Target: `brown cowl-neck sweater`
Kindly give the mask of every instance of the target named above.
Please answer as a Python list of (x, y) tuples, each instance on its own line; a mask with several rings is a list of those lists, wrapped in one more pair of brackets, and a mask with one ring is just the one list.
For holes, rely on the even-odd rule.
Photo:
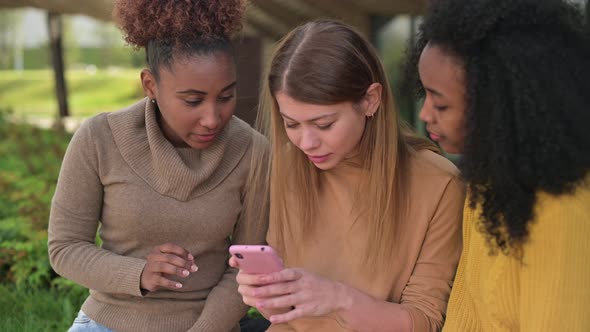
[[(259, 135), (249, 126), (234, 116), (212, 146), (206, 149), (175, 148), (163, 135), (156, 118), (156, 108), (145, 99), (126, 109), (112, 113), (98, 115), (84, 122), (75, 134), (66, 152), (52, 204), (49, 228), (49, 253), (52, 265), (59, 274), (90, 289), (90, 295), (81, 308), (92, 319), (116, 331), (239, 331), (238, 322), (247, 309), (238, 293), (235, 278), (237, 270), (227, 267), (229, 237), (235, 243), (263, 243), (266, 225), (260, 225), (261, 220), (247, 220), (242, 214), (245, 182), (249, 170), (253, 135)], [(186, 278), (170, 277), (184, 284), (179, 290), (160, 290), (143, 294), (140, 290), (140, 278), (148, 254), (156, 245), (173, 243), (183, 247), (193, 254), (199, 270)], [(102, 247), (95, 246), (95, 234), (100, 225)]]

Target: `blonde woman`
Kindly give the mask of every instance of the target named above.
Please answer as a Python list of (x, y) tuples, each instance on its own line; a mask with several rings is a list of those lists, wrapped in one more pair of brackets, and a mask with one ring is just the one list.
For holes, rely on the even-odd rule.
[[(239, 272), (237, 279), (244, 302), (259, 309), (272, 323), (269, 331), (437, 331), (442, 327), (446, 306), (461, 248), (460, 233), (464, 190), (453, 164), (435, 152), (436, 148), (426, 141), (415, 137), (402, 127), (384, 70), (374, 50), (364, 38), (349, 26), (333, 21), (316, 21), (297, 27), (281, 41), (274, 54), (263, 92), (262, 123), (268, 131), (272, 148), (270, 225), (266, 240), (282, 255), (286, 268), (277, 273), (256, 275)], [(229, 264), (238, 266), (237, 260), (231, 259)]]

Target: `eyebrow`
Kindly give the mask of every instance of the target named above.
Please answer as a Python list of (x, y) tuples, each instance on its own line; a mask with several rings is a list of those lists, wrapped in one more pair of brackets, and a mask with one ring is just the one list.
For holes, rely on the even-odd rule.
[[(208, 92), (198, 90), (194, 89), (187, 89), (189, 90), (178, 91), (175, 93), (180, 94), (195, 94), (208, 95)], [(221, 92), (224, 92), (236, 86), (237, 82), (238, 81), (235, 81), (233, 82), (222, 89)]]
[[(305, 121), (308, 122), (313, 122), (317, 120), (318, 120), (332, 116), (336, 114), (335, 112), (327, 114), (325, 114)], [(298, 121), (294, 119), (281, 112), (279, 112), (283, 117), (296, 122)]]
[(425, 90), (437, 96), (441, 97), (445, 96), (444, 95), (436, 90), (433, 90), (435, 89), (425, 87)]

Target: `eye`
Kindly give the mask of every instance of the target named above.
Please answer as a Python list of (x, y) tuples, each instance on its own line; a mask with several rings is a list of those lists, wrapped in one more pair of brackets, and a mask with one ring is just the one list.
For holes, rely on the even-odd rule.
[(231, 95), (227, 96), (222, 96), (218, 97), (218, 100), (222, 102), (227, 102), (231, 100), (232, 98), (233, 100), (234, 95)]
[(298, 124), (296, 123), (291, 123), (285, 122), (285, 127), (289, 129), (291, 129), (296, 128)]
[(317, 127), (321, 130), (325, 130), (330, 129), (334, 122), (331, 123), (322, 125), (319, 125), (318, 123)]
[(442, 112), (446, 110), (447, 110), (448, 106), (437, 106), (435, 105), (434, 107), (437, 111)]
[(185, 103), (190, 106), (197, 106), (201, 104), (202, 102), (202, 100), (200, 99), (198, 100), (185, 100)]

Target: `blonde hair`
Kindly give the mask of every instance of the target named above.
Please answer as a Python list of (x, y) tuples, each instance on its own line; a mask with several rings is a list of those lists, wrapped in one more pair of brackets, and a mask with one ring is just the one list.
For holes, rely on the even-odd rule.
[[(258, 124), (258, 129), (270, 138), (271, 148), (270, 197), (270, 223), (277, 236), (277, 250), (284, 255), (284, 239), (289, 235), (296, 240), (314, 228), (314, 217), (318, 209), (319, 170), (288, 139), (275, 97), (279, 91), (299, 101), (312, 104), (328, 105), (346, 101), (357, 103), (364, 97), (369, 86), (373, 83), (380, 83), (383, 88), (380, 106), (372, 119), (367, 120), (360, 144), (362, 167), (368, 171), (357, 195), (355, 207), (362, 209), (369, 226), (368, 244), (366, 248), (368, 262), (375, 263), (383, 262), (393, 257), (392, 245), (399, 234), (396, 226), (407, 212), (407, 161), (412, 151), (426, 148), (437, 152), (436, 147), (427, 141), (415, 136), (401, 124), (386, 75), (374, 49), (358, 32), (343, 23), (332, 21), (313, 21), (294, 29), (281, 40), (276, 48), (263, 86)], [(289, 218), (289, 209), (297, 209), (298, 218)]]

